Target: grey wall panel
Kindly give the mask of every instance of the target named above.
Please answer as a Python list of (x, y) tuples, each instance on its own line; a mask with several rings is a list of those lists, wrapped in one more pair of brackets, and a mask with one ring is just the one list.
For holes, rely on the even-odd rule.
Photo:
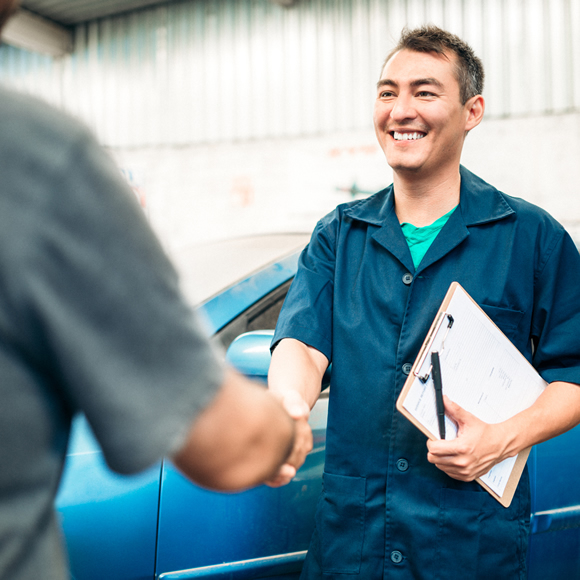
[(580, 111), (580, 0), (301, 0), (292, 8), (283, 8), (265, 0), (189, 0), (86, 23), (76, 27), (74, 54), (56, 60), (4, 46), (0, 47), (0, 78), (30, 92), (45, 96), (82, 118), (95, 129), (103, 143), (116, 147), (179, 145), (315, 135), (370, 127), (374, 89), (383, 60), (404, 27), (431, 22), (447, 28), (469, 41), (486, 65), (486, 89), (487, 115), (495, 118)]

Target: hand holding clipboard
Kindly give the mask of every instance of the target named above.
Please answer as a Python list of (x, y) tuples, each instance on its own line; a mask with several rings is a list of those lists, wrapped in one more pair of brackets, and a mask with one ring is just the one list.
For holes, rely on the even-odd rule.
[[(431, 439), (456, 438), (457, 430), (455, 423), (441, 415), (442, 396), (438, 409), (433, 358), (430, 354), (436, 352), (440, 365), (439, 377), (446, 395), (453, 401), (483, 421), (494, 424), (504, 421), (532, 405), (547, 385), (530, 364), (478, 306), (458, 283), (454, 282), (448, 292), (425, 340), (397, 402), (397, 409)], [(527, 449), (493, 467), (490, 472), (476, 480), (505, 507), (509, 506), (529, 454)]]

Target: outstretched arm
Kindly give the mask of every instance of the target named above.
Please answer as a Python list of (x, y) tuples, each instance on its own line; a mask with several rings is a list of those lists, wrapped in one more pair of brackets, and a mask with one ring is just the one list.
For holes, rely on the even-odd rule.
[(496, 464), (507, 458), (512, 457), (524, 449), (552, 438), (567, 431), (580, 423), (580, 385), (562, 382), (553, 382), (547, 386), (543, 393), (532, 406), (506, 421), (496, 424), (486, 424), (445, 397), (446, 414), (458, 424), (458, 437), (453, 440), (428, 441), (428, 460), (450, 476), (461, 481), (471, 481), (485, 474)]
[[(321, 392), (322, 378), (329, 362), (325, 355), (313, 348), (295, 339), (286, 338), (280, 341), (272, 355), (268, 379), (270, 391), (281, 400), (289, 413), (297, 422), (297, 429), (296, 446), (301, 449), (301, 454), (306, 455), (312, 448), (312, 435), (307, 422), (310, 410), (316, 402)], [(274, 487), (280, 486), (289, 483), (300, 466), (291, 456), (286, 463), (281, 467), (276, 476), (266, 483)]]
[(174, 463), (184, 474), (202, 486), (223, 491), (239, 490), (260, 484), (275, 476), (284, 462), (291, 456), (296, 463), (301, 464), (304, 460), (306, 453), (302, 454), (294, 448), (296, 424), (284, 409), (281, 403), (262, 386), (254, 383), (232, 370), (227, 370), (220, 390), (210, 405), (194, 421), (184, 446), (173, 458)]

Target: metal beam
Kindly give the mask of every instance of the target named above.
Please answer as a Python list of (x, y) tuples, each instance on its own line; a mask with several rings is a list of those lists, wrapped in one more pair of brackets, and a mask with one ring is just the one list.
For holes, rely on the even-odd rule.
[(270, 0), (271, 3), (279, 5), (285, 7), (290, 7), (294, 6), (297, 2), (299, 0)]
[(8, 21), (2, 34), (2, 41), (17, 47), (58, 57), (71, 52), (73, 44), (72, 31), (65, 27), (25, 10), (21, 9)]

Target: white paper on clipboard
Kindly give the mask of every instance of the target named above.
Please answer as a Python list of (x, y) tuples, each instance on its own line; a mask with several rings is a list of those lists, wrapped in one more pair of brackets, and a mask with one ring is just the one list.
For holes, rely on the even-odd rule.
[[(449, 303), (442, 314), (441, 323), (423, 353), (423, 359), (414, 370), (414, 379), (403, 403), (404, 408), (435, 437), (439, 439), (434, 388), (430, 372), (430, 351), (439, 350), (444, 394), (457, 404), (487, 423), (499, 423), (530, 407), (540, 395), (547, 384), (517, 349), (458, 284)], [(503, 494), (516, 461), (514, 456), (498, 464), (480, 479), (499, 496)], [(456, 438), (457, 430), (455, 424), (446, 417), (446, 439)], [(453, 321), (450, 329), (448, 315), (452, 315)], [(418, 377), (426, 377), (429, 373), (429, 378), (424, 382)]]

